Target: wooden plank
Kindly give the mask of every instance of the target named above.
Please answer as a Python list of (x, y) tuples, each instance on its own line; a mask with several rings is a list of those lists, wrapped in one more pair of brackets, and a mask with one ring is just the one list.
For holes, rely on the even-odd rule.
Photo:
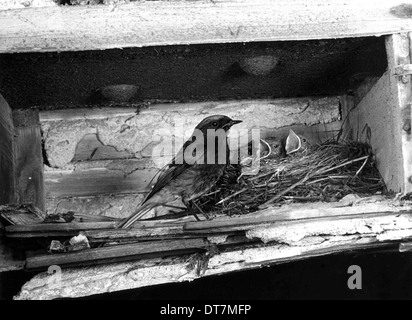
[(184, 237), (185, 233), (182, 225), (169, 225), (165, 224), (162, 228), (162, 226), (145, 228), (137, 228), (123, 229), (109, 230), (111, 229), (103, 230), (85, 231), (84, 234), (89, 240), (91, 242), (118, 241), (133, 239), (149, 238), (164, 237), (169, 236)]
[(351, 203), (338, 202), (334, 203), (294, 204), (288, 205), (281, 208), (270, 208), (249, 214), (236, 217), (230, 217), (223, 215), (218, 216), (211, 220), (196, 222), (194, 218), (190, 216), (171, 220), (138, 221), (131, 229), (113, 229), (116, 221), (108, 222), (72, 223), (13, 226), (6, 227), (7, 237), (40, 237), (52, 234), (63, 234), (69, 232), (75, 233), (81, 230), (86, 230), (85, 234), (98, 241), (107, 240), (133, 238), (137, 239), (151, 237), (189, 235), (197, 233), (201, 233), (206, 235), (239, 231), (245, 231), (264, 226), (284, 224), (292, 224), (296, 221), (300, 222), (304, 220), (317, 221), (323, 220), (332, 221), (360, 218), (370, 218), (378, 216), (392, 215), (396, 213), (400, 215), (412, 213), (412, 205), (405, 204), (401, 206), (395, 202), (386, 201), (379, 197), (369, 197), (371, 198), (360, 199), (356, 205), (350, 207)]
[(0, 93), (0, 204), (5, 204), (15, 202), (16, 198), (15, 193), (16, 184), (15, 177), (15, 156), (14, 133), (14, 128), (11, 109), (6, 101)]
[[(393, 132), (388, 132), (393, 139), (396, 139), (395, 145), (398, 150), (396, 155), (392, 161), (392, 165), (399, 168), (391, 174), (398, 174), (397, 189), (393, 188), (394, 191), (399, 190), (405, 193), (412, 192), (412, 141), (411, 132), (404, 129), (408, 119), (410, 125), (411, 113), (412, 91), (412, 79), (411, 75), (403, 76), (395, 76), (397, 65), (412, 63), (412, 49), (411, 34), (395, 34), (387, 37), (386, 45), (388, 60), (388, 70), (391, 75), (390, 79), (391, 101), (393, 116)], [(391, 167), (386, 169), (391, 171)]]
[[(113, 6), (68, 6), (6, 10), (0, 11), (0, 20), (2, 24), (0, 31), (0, 52), (61, 51), (90, 50), (161, 45), (263, 41), (298, 40), (368, 36), (394, 33), (412, 29), (412, 25), (408, 13), (409, 6), (401, 7), (404, 1), (394, 0), (378, 1), (367, 0), (360, 3), (356, 0), (335, 1), (319, 0), (309, 2), (301, 0), (290, 1), (250, 0), (235, 1), (231, 0), (217, 1), (139, 1)], [(102, 26), (111, 32), (101, 32)]]
[(216, 232), (223, 232), (243, 230), (249, 230), (259, 225), (263, 225), (284, 223), (292, 225), (293, 221), (310, 220), (315, 220), (317, 221), (326, 220), (330, 221), (344, 219), (361, 218), (367, 218), (371, 217), (391, 214), (397, 212), (400, 214), (408, 214), (412, 213), (412, 207), (392, 207), (385, 204), (370, 204), (351, 207), (346, 206), (342, 207), (331, 206), (327, 204), (317, 203), (318, 208), (309, 208), (308, 204), (283, 208), (270, 208), (260, 211), (256, 214), (250, 214), (235, 218), (221, 217), (210, 221), (192, 222), (186, 222), (183, 229), (187, 232), (197, 232), (201, 233)]
[(47, 223), (27, 225), (14, 225), (5, 227), (7, 237), (13, 233), (34, 232), (40, 232), (38, 233), (47, 232), (51, 232), (56, 231), (70, 233), (77, 233), (80, 231), (86, 230), (114, 228), (117, 223), (113, 221), (111, 222), (99, 222), (69, 223)]
[(13, 117), (15, 129), (16, 166), (16, 173), (17, 185), (16, 192), (17, 202), (22, 204), (28, 203), (32, 203), (41, 210), (45, 210), (45, 195), (43, 173), (42, 139), (39, 118), (38, 110), (34, 109), (28, 109), (24, 110), (14, 110)]
[(248, 237), (257, 237), (265, 241), (265, 231), (270, 236), (266, 245), (254, 245), (237, 247), (225, 250), (210, 256), (198, 255), (160, 259), (153, 259), (84, 268), (63, 269), (61, 280), (54, 290), (50, 290), (51, 275), (44, 272), (36, 276), (24, 286), (17, 299), (51, 299), (61, 297), (75, 297), (135, 288), (173, 282), (189, 281), (207, 276), (223, 274), (236, 271), (258, 268), (262, 266), (299, 260), (315, 256), (339, 253), (369, 248), (379, 248), (394, 243), (393, 239), (402, 242), (412, 237), (412, 217), (408, 215), (400, 215), (396, 212), (385, 216), (375, 217), (366, 217), (362, 219), (346, 219), (338, 223), (321, 222), (319, 225), (317, 219), (296, 221), (297, 225), (293, 229), (283, 225), (274, 224), (269, 227), (254, 231)]
[(134, 194), (147, 192), (149, 183), (158, 170), (153, 169), (139, 170), (125, 175), (121, 169), (113, 170), (106, 168), (96, 168), (85, 170), (50, 172), (45, 172), (46, 194), (47, 198), (90, 196), (108, 194)]
[[(222, 275), (234, 271), (242, 271), (260, 268), (266, 264), (247, 264), (238, 259), (243, 258), (235, 256), (242, 251), (231, 251), (233, 259), (229, 261), (227, 255), (224, 263), (216, 263), (220, 256), (216, 254), (216, 260), (213, 260), (213, 267), (204, 268), (204, 256), (198, 255), (193, 255), (189, 257), (170, 257), (162, 259), (148, 259), (131, 262), (97, 266), (93, 268), (79, 268), (63, 269), (61, 280), (57, 285), (55, 279), (45, 272), (39, 274), (24, 285), (21, 291), (14, 299), (21, 300), (47, 300), (59, 298), (70, 298), (83, 297), (94, 294), (111, 292), (185, 281), (190, 281), (214, 275)], [(275, 261), (270, 261), (265, 265), (272, 265), (330, 254), (327, 250), (319, 250), (314, 253), (306, 252), (292, 258), (280, 258)], [(374, 248), (381, 249), (394, 247), (389, 244), (362, 244), (358, 243), (353, 251)], [(336, 247), (336, 253), (345, 252), (347, 248), (343, 245)], [(271, 246), (273, 252), (279, 251), (279, 247)], [(247, 255), (252, 255), (252, 251), (248, 251)], [(255, 252), (259, 252), (257, 247)]]
[[(412, 114), (412, 85), (411, 83), (412, 79), (412, 75), (410, 75), (401, 77), (400, 85), (403, 87), (399, 91), (399, 96), (401, 112), (401, 117), (400, 121), (402, 126), (401, 135), (401, 140), (403, 159), (404, 181), (404, 186), (403, 190), (405, 193), (412, 192), (412, 136), (411, 132)], [(412, 33), (408, 33), (409, 53), (409, 60), (412, 64)], [(406, 78), (410, 77), (408, 83), (404, 83)]]
[(371, 145), (376, 159), (377, 166), (388, 189), (398, 192), (402, 190), (404, 177), (402, 161), (401, 135), (399, 123), (398, 124), (400, 113), (393, 95), (395, 87), (390, 83), (393, 83), (393, 74), (388, 70), (355, 108), (351, 110), (348, 124), (351, 128), (352, 132), (352, 138), (355, 140), (364, 141)]
[[(108, 217), (79, 214), (75, 214), (75, 220), (69, 223), (46, 223), (27, 225), (22, 225), (6, 226), (6, 237), (18, 238), (45, 237), (60, 235), (76, 235), (81, 231), (91, 235), (97, 239), (110, 238), (114, 233), (119, 238), (136, 238), (140, 235), (146, 237), (152, 235), (182, 234), (183, 222), (195, 220), (194, 216), (186, 216), (182, 218), (162, 220), (144, 220), (136, 222), (135, 228), (127, 229), (114, 229), (118, 220), (119, 219)], [(93, 230), (98, 230), (102, 233), (94, 233)]]
[(110, 195), (104, 194), (95, 196), (73, 197), (47, 198), (46, 205), (46, 211), (50, 213), (55, 213), (72, 211), (76, 213), (76, 215), (84, 214), (98, 216), (108, 216), (118, 218), (126, 218), (139, 206), (145, 195), (146, 194), (111, 194)]
[[(199, 238), (199, 233), (193, 233), (183, 230), (184, 221), (190, 221), (195, 220), (190, 217), (186, 217), (183, 219), (176, 219), (173, 224), (166, 220), (164, 221), (160, 220), (156, 221), (139, 221), (133, 228), (123, 229), (86, 230), (83, 233), (88, 239), (90, 243), (111, 242), (135, 241), (147, 240), (170, 239), (177, 238), (181, 239), (188, 238)], [(244, 242), (245, 238), (241, 241), (234, 242), (232, 238), (239, 238), (239, 236), (244, 238), (244, 232), (228, 232), (224, 235), (211, 233), (205, 236), (213, 243), (215, 242), (214, 237), (224, 239), (224, 244), (230, 244)], [(228, 238), (232, 239), (228, 242)]]
[[(14, 128), (11, 109), (6, 101), (0, 93), (0, 204), (8, 204), (16, 201), (16, 196), (15, 191), (16, 187), (15, 172), (16, 172), (14, 136)], [(13, 257), (13, 252), (4, 242), (3, 236), (4, 232), (3, 226), (0, 220), (0, 272), (18, 270), (22, 268), (23, 264), (21, 258), (20, 260)]]
[(10, 223), (14, 225), (32, 225), (38, 223), (40, 223), (44, 220), (42, 220), (38, 217), (35, 215), (26, 213), (14, 214), (6, 213), (2, 213), (1, 216)]
[(204, 249), (208, 246), (208, 242), (201, 239), (188, 239), (186, 240), (174, 240), (138, 243), (123, 245), (103, 247), (64, 254), (59, 254), (35, 256), (26, 259), (25, 267), (27, 270), (36, 269), (45, 269), (52, 265), (57, 265), (62, 268), (71, 266), (94, 265), (101, 263), (110, 263), (128, 260), (133, 260), (151, 257), (161, 257), (169, 255), (195, 252), (200, 249)]
[[(403, 103), (401, 111), (402, 119), (401, 118), (402, 126), (402, 142), (403, 158), (404, 162), (403, 165), (405, 173), (405, 192), (412, 192), (412, 133), (411, 129), (412, 125), (412, 115), (411, 86), (404, 88), (407, 89), (403, 91)], [(410, 32), (408, 33), (409, 47), (409, 58), (412, 64), (412, 33)], [(411, 74), (409, 80), (412, 81), (412, 76)]]
[(383, 178), (387, 188), (396, 192), (410, 192), (412, 188), (412, 164), (411, 159), (412, 148), (411, 135), (403, 130), (405, 118), (403, 114), (411, 100), (412, 87), (409, 75), (404, 78), (395, 75), (396, 65), (410, 63), (409, 50), (410, 46), (407, 34), (397, 34), (387, 37), (386, 45), (388, 60), (388, 69), (357, 105), (351, 109), (346, 126), (350, 130), (349, 135), (355, 140), (364, 141), (370, 144), (375, 155), (377, 166)]
[(34, 238), (60, 236), (66, 236), (77, 235), (80, 231), (88, 237), (97, 241), (110, 240), (133, 239), (167, 236), (176, 236), (191, 235), (183, 230), (183, 223), (186, 221), (191, 221), (195, 219), (188, 215), (187, 217), (176, 219), (172, 222), (169, 220), (138, 221), (133, 228), (127, 229), (115, 229), (116, 223), (120, 220), (107, 217), (95, 218), (97, 219), (88, 218), (88, 222), (52, 223), (44, 223), (38, 224), (37, 221), (33, 224), (27, 224), (8, 226), (5, 227), (5, 236), (12, 238)]

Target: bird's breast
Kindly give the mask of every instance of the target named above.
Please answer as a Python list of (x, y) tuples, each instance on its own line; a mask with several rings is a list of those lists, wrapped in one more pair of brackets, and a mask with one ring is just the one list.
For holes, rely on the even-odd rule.
[(194, 165), (190, 167), (185, 171), (183, 179), (187, 181), (185, 190), (182, 190), (182, 197), (187, 201), (193, 200), (206, 194), (216, 183), (223, 174), (227, 165), (219, 164), (209, 165), (205, 164), (203, 165)]

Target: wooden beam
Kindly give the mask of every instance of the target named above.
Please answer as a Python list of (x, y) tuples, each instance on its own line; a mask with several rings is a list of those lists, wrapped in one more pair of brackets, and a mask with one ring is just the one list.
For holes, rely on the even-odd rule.
[(112, 241), (124, 239), (139, 239), (152, 237), (181, 236), (190, 236), (198, 234), (206, 236), (244, 231), (275, 225), (291, 225), (296, 222), (303, 223), (308, 220), (315, 221), (339, 221), (347, 219), (363, 219), (384, 216), (393, 214), (408, 215), (412, 214), (412, 205), (406, 203), (402, 206), (397, 205), (396, 202), (385, 201), (382, 197), (375, 196), (363, 199), (359, 198), (357, 203), (345, 201), (330, 203), (294, 204), (286, 205), (281, 208), (270, 208), (249, 214), (236, 217), (231, 217), (224, 215), (220, 215), (211, 220), (197, 222), (192, 216), (186, 216), (182, 218), (159, 220), (144, 220), (136, 222), (131, 229), (114, 229), (117, 220), (106, 221), (59, 223), (6, 226), (6, 236), (15, 238), (36, 237), (46, 237), (54, 235), (73, 235), (85, 230), (85, 235), (96, 241)]
[(72, 211), (78, 214), (83, 214), (99, 216), (107, 216), (119, 218), (125, 218), (138, 207), (143, 199), (145, 194), (141, 193), (142, 194), (104, 194), (92, 196), (79, 197), (75, 197), (47, 198), (46, 203), (46, 211), (49, 213), (62, 213)]
[[(0, 52), (68, 51), (165, 45), (262, 41), (297, 40), (370, 36), (394, 33), (412, 29), (412, 22), (408, 14), (409, 6), (401, 7), (404, 1), (396, 0), (378, 1), (368, 0), (360, 2), (356, 0), (334, 1), (317, 0), (309, 2), (302, 0), (289, 1), (251, 0), (236, 1), (230, 0), (213, 1), (139, 1), (111, 6), (100, 5), (92, 6), (67, 6), (6, 10), (0, 11)], [(111, 32), (101, 32), (102, 28)]]
[(262, 240), (268, 244), (250, 245), (225, 249), (213, 255), (197, 255), (156, 259), (151, 259), (84, 268), (62, 269), (60, 283), (52, 283), (53, 276), (45, 272), (36, 276), (29, 282), (24, 285), (17, 299), (52, 299), (62, 297), (77, 297), (89, 295), (180, 281), (188, 281), (211, 275), (217, 275), (235, 271), (246, 270), (272, 264), (281, 263), (317, 256), (368, 248), (378, 248), (398, 241), (402, 242), (412, 237), (412, 219), (410, 215), (400, 215), (396, 212), (376, 217), (367, 216), (363, 219), (359, 217), (346, 219), (332, 222), (324, 221), (320, 223), (315, 219), (293, 221), (293, 228), (280, 224), (274, 224), (264, 227), (251, 229), (248, 233), (248, 237)]
[[(130, 262), (121, 262), (85, 268), (62, 268), (61, 282), (53, 286), (52, 275), (47, 273), (41, 273), (23, 287), (17, 299), (48, 299), (60, 297), (75, 297), (165, 283), (196, 279), (200, 277), (256, 268), (266, 265), (288, 262), (316, 256), (369, 248), (379, 248), (395, 241), (405, 242), (412, 237), (412, 203), (398, 199), (388, 199), (382, 196), (374, 196), (366, 198), (347, 198), (337, 203), (295, 204), (280, 208), (272, 208), (242, 217), (220, 217), (223, 226), (235, 229), (240, 226), (244, 230), (247, 237), (236, 237), (232, 239), (225, 234), (197, 234), (218, 247), (219, 251), (212, 255), (197, 254), (162, 258), (141, 259)], [(117, 239), (136, 240), (142, 236), (165, 235), (167, 224), (173, 234), (182, 235), (193, 232), (181, 229), (188, 218), (169, 221), (139, 221), (137, 228), (126, 230), (90, 230), (88, 236), (115, 241), (118, 232)], [(95, 259), (111, 259), (119, 253), (122, 259), (129, 259), (125, 252), (135, 252), (140, 259), (139, 243), (134, 250), (134, 244), (129, 243), (123, 247), (126, 251), (117, 251), (114, 246), (106, 256), (105, 250), (91, 251)], [(53, 263), (63, 262), (73, 266), (73, 256), (63, 255), (61, 260), (56, 256), (42, 256), (32, 261), (45, 268)], [(89, 264), (91, 256), (87, 257), (88, 250), (80, 254), (83, 263)], [(184, 239), (177, 247), (183, 243), (190, 244), (192, 239)], [(200, 224), (194, 224), (192, 230), (199, 229)], [(159, 241), (159, 250), (164, 247)], [(403, 210), (408, 210), (407, 214), (402, 214)], [(62, 227), (50, 225), (50, 228)]]
[[(14, 128), (12, 114), (11, 110), (8, 104), (0, 93), (0, 204), (6, 204), (16, 202), (16, 179), (15, 181), (16, 165), (15, 143), (14, 136)], [(4, 228), (2, 223), (0, 220), (0, 272), (18, 270), (22, 268), (24, 264), (22, 259), (16, 259), (13, 254), (13, 252), (4, 240)]]
[(83, 223), (45, 223), (26, 225), (13, 225), (5, 227), (7, 237), (24, 237), (23, 233), (39, 233), (39, 236), (42, 236), (42, 233), (48, 236), (52, 236), (56, 234), (61, 235), (77, 235), (81, 231), (87, 230), (104, 229), (112, 229), (116, 226), (116, 222), (87, 222)]
[(392, 189), (396, 191), (401, 191), (405, 193), (412, 192), (412, 141), (411, 130), (404, 130), (408, 120), (410, 127), (411, 113), (412, 91), (412, 75), (397, 76), (396, 71), (400, 65), (407, 65), (412, 63), (412, 49), (411, 34), (404, 33), (400, 34), (395, 34), (387, 37), (386, 46), (388, 60), (389, 84), (389, 88), (391, 92), (389, 106), (390, 104), (392, 115), (392, 129), (386, 133), (390, 136), (392, 144), (398, 149), (391, 157), (392, 165), (398, 168), (387, 168), (387, 170), (393, 169), (392, 175), (397, 179), (391, 184), (397, 186)]
[[(70, 171), (66, 170), (52, 171), (46, 171), (45, 176), (46, 192), (47, 198), (70, 197), (118, 194), (134, 194), (147, 192), (149, 183), (158, 170), (153, 169), (141, 170), (126, 174), (120, 169), (114, 169), (102, 167), (98, 167), (91, 169)], [(120, 160), (118, 163), (122, 163)]]
[[(55, 277), (45, 271), (37, 275), (23, 286), (20, 292), (14, 299), (21, 300), (47, 300), (59, 298), (72, 298), (144, 287), (186, 281), (191, 281), (213, 275), (221, 275), (233, 271), (248, 270), (262, 267), (265, 263), (253, 265), (240, 260), (258, 253), (285, 253), (287, 248), (280, 246), (244, 251), (245, 255), (241, 256), (242, 250), (234, 250), (225, 255), (225, 262), (219, 263), (220, 254), (209, 260), (205, 269), (205, 257), (201, 255), (195, 255), (179, 257), (168, 257), (160, 259), (146, 259), (130, 262), (84, 268), (63, 269), (60, 277)], [(280, 258), (276, 261), (272, 261), (268, 264), (286, 263), (286, 260), (295, 261), (329, 254), (325, 249), (309, 252), (304, 252), (293, 258)], [(372, 247), (377, 248), (394, 247), (387, 244), (363, 244), (359, 243), (356, 247), (357, 250), (364, 250)], [(335, 253), (344, 252), (348, 249), (345, 245), (336, 245)]]
[(16, 164), (15, 161), (14, 128), (11, 109), (6, 101), (0, 93), (0, 204), (5, 204), (15, 202), (16, 198), (15, 193), (16, 184), (15, 177)]
[(349, 135), (353, 140), (366, 142), (372, 147), (378, 168), (387, 188), (398, 192), (402, 189), (403, 183), (402, 153), (400, 143), (400, 127), (394, 124), (399, 115), (399, 111), (396, 103), (393, 98), (393, 93), (391, 83), (393, 75), (388, 70), (378, 81), (363, 99), (360, 103), (350, 110), (347, 127), (350, 128)]
[(363, 98), (360, 102), (349, 111), (348, 121), (345, 128), (349, 129), (350, 136), (355, 140), (364, 141), (370, 144), (375, 155), (377, 166), (383, 178), (387, 188), (396, 192), (412, 192), (412, 143), (410, 131), (404, 129), (406, 123), (411, 116), (410, 104), (412, 96), (411, 75), (400, 76), (396, 75), (396, 69), (398, 65), (411, 63), (410, 52), (411, 45), (407, 34), (395, 34), (387, 37), (386, 44), (388, 63), (388, 69)]
[(23, 110), (14, 110), (13, 117), (15, 129), (16, 166), (16, 173), (17, 185), (16, 192), (17, 202), (21, 204), (32, 203), (41, 210), (45, 211), (45, 192), (43, 174), (44, 168), (42, 150), (42, 141), (38, 110), (34, 109), (27, 109)]
[(132, 260), (150, 257), (160, 257), (169, 255), (195, 252), (200, 249), (204, 249), (208, 246), (208, 242), (202, 239), (181, 239), (175, 240), (135, 243), (123, 245), (103, 247), (99, 248), (83, 250), (82, 251), (63, 254), (50, 254), (30, 257), (26, 259), (25, 269), (29, 270), (34, 269), (45, 269), (52, 265), (57, 265), (62, 268), (71, 266), (94, 265), (104, 263), (112, 263), (127, 260)]
[(42, 154), (40, 125), (38, 111), (33, 109), (21, 110), (16, 110), (12, 113), (10, 108), (4, 98), (0, 94), (0, 200), (0, 204), (15, 203), (25, 204), (32, 203), (42, 210), (45, 208), (45, 200), (43, 174), (43, 159)]
[(199, 222), (195, 221), (185, 223), (183, 230), (187, 232), (200, 233), (220, 232), (222, 233), (230, 231), (249, 230), (258, 226), (269, 225), (275, 223), (278, 225), (282, 223), (291, 224), (295, 221), (313, 220), (320, 221), (324, 220), (333, 221), (333, 220), (363, 218), (384, 215), (396, 212), (400, 214), (411, 214), (412, 210), (411, 206), (403, 208), (393, 207), (383, 203), (368, 204), (350, 207), (346, 206), (339, 207), (337, 203), (316, 203), (316, 207), (312, 205), (302, 204), (287, 206), (280, 208), (269, 208), (255, 213), (242, 216), (236, 218), (222, 217), (208, 221), (203, 221)]

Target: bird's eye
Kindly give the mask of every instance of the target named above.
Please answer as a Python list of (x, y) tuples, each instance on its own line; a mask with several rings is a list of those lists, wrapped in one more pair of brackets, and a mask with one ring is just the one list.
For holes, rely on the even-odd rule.
[(213, 126), (215, 127), (219, 124), (217, 122), (213, 122), (212, 125)]

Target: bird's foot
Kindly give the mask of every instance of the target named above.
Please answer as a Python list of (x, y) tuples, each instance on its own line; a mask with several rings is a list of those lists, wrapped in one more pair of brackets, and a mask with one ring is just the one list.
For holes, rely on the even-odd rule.
[[(210, 220), (211, 219), (209, 215), (202, 210), (196, 203), (197, 202), (193, 202), (193, 203), (198, 210), (204, 215), (207, 220)], [(197, 218), (198, 220), (198, 217)]]

